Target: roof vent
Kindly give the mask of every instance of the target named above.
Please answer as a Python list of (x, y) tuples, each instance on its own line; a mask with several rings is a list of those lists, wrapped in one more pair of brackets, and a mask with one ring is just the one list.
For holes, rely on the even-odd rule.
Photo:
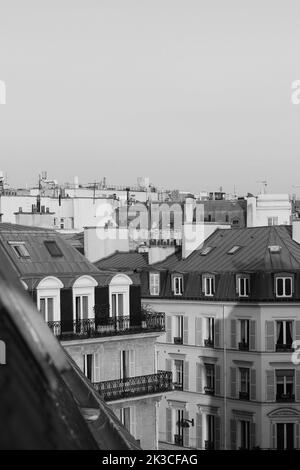
[(269, 248), (270, 253), (280, 253), (281, 251), (281, 246), (277, 245), (271, 245), (267, 248)]

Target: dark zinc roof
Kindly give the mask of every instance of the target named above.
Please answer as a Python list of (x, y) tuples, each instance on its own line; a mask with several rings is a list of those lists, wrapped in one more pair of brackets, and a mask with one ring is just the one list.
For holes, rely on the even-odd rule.
[(148, 253), (128, 252), (122, 252), (116, 251), (116, 252), (94, 263), (96, 267), (100, 270), (129, 270), (142, 269), (148, 266)]
[[(218, 229), (206, 240), (203, 246), (193, 252), (190, 256), (185, 259), (181, 259), (181, 254), (177, 253), (172, 255), (165, 260), (148, 267), (149, 270), (154, 269), (180, 272), (184, 273), (193, 272), (210, 272), (215, 273), (236, 272), (264, 272), (295, 271), (300, 270), (300, 245), (292, 239), (292, 230), (290, 226), (272, 226), (268, 227), (243, 228), (239, 229)], [(269, 249), (270, 245), (279, 245), (281, 248), (278, 253), (271, 253)], [(201, 255), (202, 250), (208, 247), (209, 246), (215, 248), (206, 255)], [(234, 246), (242, 247), (233, 254), (228, 254), (228, 251)]]

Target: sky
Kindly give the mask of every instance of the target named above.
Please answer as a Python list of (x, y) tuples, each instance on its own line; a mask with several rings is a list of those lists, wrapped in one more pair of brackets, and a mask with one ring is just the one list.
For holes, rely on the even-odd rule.
[(0, 104), (0, 169), (7, 175), (9, 185), (20, 186), (36, 183), (40, 172), (44, 170), (61, 183), (72, 180), (75, 174), (83, 184), (100, 180), (105, 176), (111, 184), (134, 184), (138, 176), (147, 175), (155, 186), (195, 191), (218, 190), (221, 185), (225, 191), (259, 192), (261, 180), (267, 179), (269, 192), (300, 192), (300, 106), (291, 103), (291, 82), (300, 79), (300, 0), (98, 0), (0, 0), (0, 79), (6, 84), (6, 105)]

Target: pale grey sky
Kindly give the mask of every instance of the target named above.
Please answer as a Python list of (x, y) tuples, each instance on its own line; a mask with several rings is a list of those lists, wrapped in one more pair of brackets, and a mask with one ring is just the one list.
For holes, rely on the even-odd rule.
[(160, 186), (197, 190), (214, 189), (220, 186), (229, 191), (236, 185), (239, 191), (258, 191), (258, 181), (267, 176), (270, 191), (293, 192), (292, 185), (300, 185), (300, 105), (291, 105), (291, 82), (300, 78), (300, 0), (22, 0), (0, 0), (0, 79), (7, 83), (7, 105), (0, 105), (0, 169), (8, 173), (10, 184), (35, 183), (38, 172), (45, 169), (51, 177), (63, 182), (77, 174), (84, 183), (99, 180), (104, 176), (116, 184), (134, 183), (138, 175), (149, 175), (152, 182)]

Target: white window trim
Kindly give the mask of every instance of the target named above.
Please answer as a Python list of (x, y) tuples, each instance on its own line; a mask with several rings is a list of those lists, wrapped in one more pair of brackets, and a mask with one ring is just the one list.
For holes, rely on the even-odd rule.
[[(245, 298), (249, 297), (250, 291), (250, 278), (247, 276), (239, 276), (238, 279), (238, 293), (239, 297)], [(243, 294), (241, 292), (241, 282), (242, 280), (245, 285), (244, 286), (244, 290), (246, 293), (246, 289), (247, 281), (248, 280), (249, 293)]]
[[(276, 276), (275, 281), (276, 297), (279, 298), (291, 298), (293, 295), (293, 277), (291, 276)], [(288, 279), (292, 280), (291, 281), (291, 294), (287, 295), (285, 293), (285, 281)], [(283, 285), (283, 295), (279, 295), (278, 292), (278, 280), (280, 279), (284, 280)]]
[(98, 284), (95, 279), (90, 276), (81, 276), (74, 282), (72, 290), (73, 296), (73, 321), (76, 321), (76, 297), (80, 296), (80, 297), (84, 296), (88, 296), (88, 319), (94, 319), (95, 293), (95, 288)]
[[(174, 295), (178, 296), (182, 296), (183, 294), (183, 277), (181, 276), (174, 276), (173, 279), (173, 289)], [(178, 292), (176, 292), (176, 279), (179, 279), (179, 285), (180, 287)]]
[(40, 299), (43, 298), (49, 298), (49, 297), (53, 298), (53, 321), (61, 321), (60, 295), (60, 289), (64, 287), (62, 282), (57, 278), (50, 276), (41, 280), (37, 287), (37, 307), (40, 311)]
[(150, 273), (149, 276), (149, 285), (150, 295), (155, 296), (160, 294), (160, 277), (159, 273)]
[[(207, 297), (213, 297), (214, 295), (214, 284), (215, 280), (214, 276), (210, 276), (206, 275), (204, 277), (204, 295)], [(207, 290), (207, 285), (206, 281), (209, 279), (210, 281), (210, 289), (211, 293), (208, 293)]]
[(109, 315), (112, 319), (112, 294), (123, 294), (124, 296), (123, 301), (124, 299), (123, 308), (123, 316), (130, 316), (130, 285), (132, 285), (132, 280), (127, 275), (123, 274), (117, 274), (111, 279), (109, 287), (109, 300), (110, 304), (109, 311)]

